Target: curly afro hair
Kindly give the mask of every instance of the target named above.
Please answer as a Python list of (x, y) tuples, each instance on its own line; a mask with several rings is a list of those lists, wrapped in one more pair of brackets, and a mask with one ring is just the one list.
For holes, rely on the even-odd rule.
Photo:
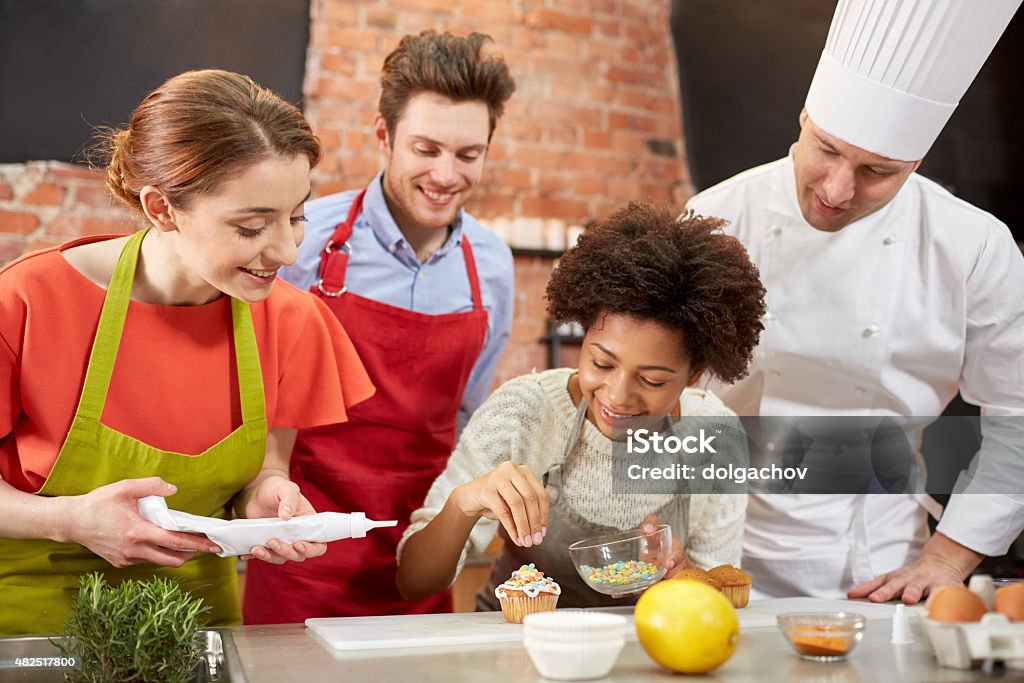
[(587, 330), (604, 314), (614, 313), (684, 331), (684, 354), (693, 366), (710, 372), (726, 383), (743, 378), (763, 327), (764, 291), (757, 271), (739, 240), (720, 232), (724, 219), (698, 216), (691, 211), (677, 218), (669, 205), (652, 202), (634, 202), (585, 231), (575, 246), (562, 257), (547, 286), (548, 312), (556, 322), (579, 322)]

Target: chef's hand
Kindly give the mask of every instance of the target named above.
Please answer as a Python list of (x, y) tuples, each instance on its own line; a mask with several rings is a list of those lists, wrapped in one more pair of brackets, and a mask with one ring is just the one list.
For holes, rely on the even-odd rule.
[(508, 462), (503, 463), (490, 472), (453, 490), (450, 500), (464, 516), (477, 519), (482, 516), (500, 522), (513, 542), (520, 546), (529, 547), (540, 544), (547, 530), (549, 503), (548, 494), (540, 481), (529, 467)]
[(980, 563), (984, 556), (958, 543), (941, 533), (936, 533), (926, 542), (919, 557), (908, 565), (858, 585), (846, 593), (849, 599), (866, 598), (873, 602), (886, 602), (900, 597), (905, 604), (913, 605), (942, 586), (962, 583), (974, 568)]
[[(686, 554), (683, 542), (673, 534), (671, 539), (672, 547), (670, 558), (667, 562), (667, 571), (663, 579), (670, 579), (683, 569), (691, 565), (689, 559)], [(661, 523), (658, 516), (653, 513), (645, 517), (641, 523), (640, 528), (644, 534), (653, 534)], [(640, 561), (652, 561), (660, 552), (660, 537), (655, 537), (649, 546), (648, 555), (640, 557)]]
[(221, 552), (220, 548), (203, 535), (165, 530), (143, 519), (138, 513), (138, 499), (152, 495), (165, 497), (175, 494), (177, 488), (158, 477), (140, 479), (129, 479), (102, 486), (84, 495), (63, 497), (68, 506), (66, 538), (61, 540), (81, 544), (117, 568), (148, 562), (171, 567), (180, 567), (197, 552)]
[[(270, 475), (263, 478), (247, 492), (241, 511), (244, 518), (258, 518), (277, 517), (285, 521), (296, 516), (312, 514), (316, 512), (306, 498), (300, 494), (298, 485), (281, 475)], [(274, 564), (282, 564), (288, 561), (301, 562), (308, 558), (317, 557), (326, 553), (327, 544), (307, 541), (298, 541), (294, 543), (287, 543), (277, 539), (270, 539), (265, 546), (254, 546), (249, 555), (244, 555), (243, 559), (255, 558)]]

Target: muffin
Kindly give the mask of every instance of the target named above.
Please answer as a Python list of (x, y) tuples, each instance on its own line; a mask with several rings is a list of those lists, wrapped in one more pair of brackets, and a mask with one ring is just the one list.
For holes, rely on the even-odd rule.
[(721, 593), (737, 608), (745, 607), (748, 603), (752, 581), (750, 576), (738, 568), (728, 565), (720, 565), (709, 570), (709, 575), (721, 584)]
[(708, 572), (696, 566), (691, 566), (683, 569), (674, 576), (673, 579), (696, 581), (707, 585), (717, 590), (722, 591), (722, 585), (720, 581), (714, 577)]
[(513, 571), (510, 578), (504, 583), (496, 587), (495, 594), (499, 600), (505, 620), (512, 623), (521, 623), (527, 614), (554, 610), (561, 591), (559, 584), (542, 573), (531, 563)]

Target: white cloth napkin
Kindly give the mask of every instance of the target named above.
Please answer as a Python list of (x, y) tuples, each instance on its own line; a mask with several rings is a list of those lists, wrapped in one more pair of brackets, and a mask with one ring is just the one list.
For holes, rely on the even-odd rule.
[(149, 496), (138, 499), (139, 515), (150, 522), (167, 530), (200, 533), (204, 535), (222, 548), (221, 557), (235, 556), (249, 553), (254, 545), (265, 545), (272, 537), (289, 544), (297, 541), (326, 542), (349, 538), (364, 538), (367, 531), (376, 528), (397, 526), (397, 521), (376, 521), (368, 519), (362, 512), (346, 513), (325, 512), (295, 517), (286, 521), (274, 518), (224, 520), (200, 516), (169, 509), (165, 498), (158, 496)]

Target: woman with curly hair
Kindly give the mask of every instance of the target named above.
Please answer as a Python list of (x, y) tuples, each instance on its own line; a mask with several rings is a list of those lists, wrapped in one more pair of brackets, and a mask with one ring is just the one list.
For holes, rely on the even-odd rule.
[(635, 202), (588, 230), (561, 260), (547, 287), (548, 311), (555, 321), (580, 323), (585, 331), (577, 368), (561, 368), (522, 376), (505, 383), (479, 408), (466, 427), (444, 472), (437, 478), (399, 545), (398, 590), (409, 600), (449, 587), (469, 554), (481, 554), (499, 530), (506, 543), (494, 565), (489, 586), (477, 598), (479, 609), (498, 609), (493, 590), (518, 566), (532, 562), (562, 583), (559, 606), (578, 607), (607, 603), (608, 598), (588, 589), (572, 567), (566, 546), (585, 537), (666, 522), (686, 536), (687, 544), (675, 543), (669, 576), (691, 563), (704, 567), (739, 562), (746, 496), (612, 491), (612, 438), (646, 416), (735, 417), (715, 395), (695, 387), (706, 374), (729, 383), (743, 377), (762, 328), (765, 289), (740, 242), (719, 232), (724, 220), (687, 214), (677, 219), (668, 205)]

